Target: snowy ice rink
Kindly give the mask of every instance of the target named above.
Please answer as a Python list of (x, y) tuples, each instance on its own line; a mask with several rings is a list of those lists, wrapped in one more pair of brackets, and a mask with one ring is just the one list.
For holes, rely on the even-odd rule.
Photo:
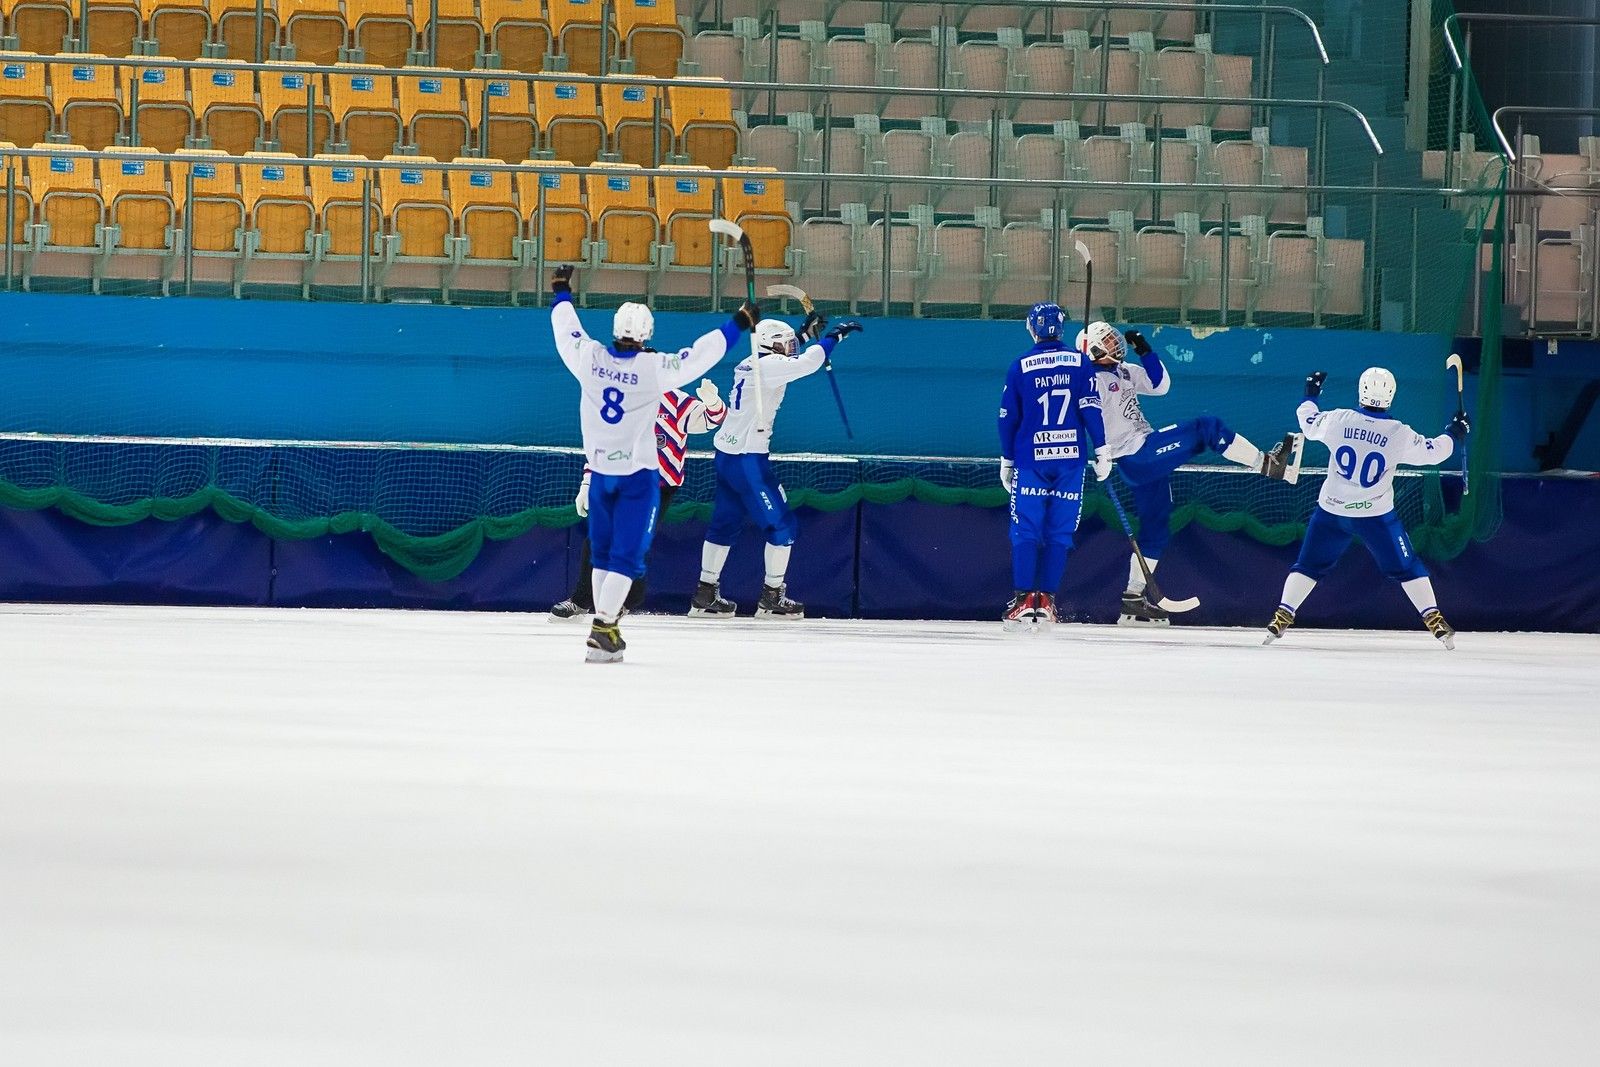
[(1600, 1037), (1600, 637), (1463, 634), (1453, 655), (1418, 633), (1299, 632), (1264, 650), (1258, 632), (1065, 627), (1046, 637), (1002, 637), (997, 625), (629, 621), (629, 664), (584, 666), (581, 628), (511, 615), (14, 606), (0, 618), (0, 1065), (32, 1065), (922, 1064), (1592, 1064)]

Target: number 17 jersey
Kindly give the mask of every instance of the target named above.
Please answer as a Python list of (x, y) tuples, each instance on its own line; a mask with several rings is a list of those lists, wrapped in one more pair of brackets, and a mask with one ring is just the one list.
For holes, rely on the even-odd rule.
[(1325, 443), (1330, 453), (1329, 468), (1319, 495), (1320, 508), (1334, 514), (1352, 517), (1384, 515), (1393, 510), (1393, 481), (1399, 464), (1429, 466), (1441, 464), (1453, 454), (1454, 442), (1447, 434), (1428, 439), (1404, 423), (1380, 413), (1341, 408), (1321, 412), (1314, 401), (1307, 398), (1296, 411), (1301, 428), (1307, 438)]
[(1094, 368), (1085, 355), (1056, 341), (1040, 342), (1010, 365), (1002, 395), (998, 423), (1002, 458), (1014, 461), (1019, 470), (1043, 470), (1071, 466), (1082, 467), (1089, 460), (1091, 442), (1096, 450), (1105, 445), (1105, 428)]

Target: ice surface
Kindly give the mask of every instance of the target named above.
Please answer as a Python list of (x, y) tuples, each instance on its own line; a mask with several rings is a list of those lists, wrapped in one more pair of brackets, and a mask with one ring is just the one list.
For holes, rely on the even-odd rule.
[(1464, 634), (1452, 655), (1424, 634), (1296, 632), (1267, 650), (1253, 631), (1069, 628), (1041, 637), (1002, 637), (996, 625), (628, 621), (629, 664), (584, 666), (581, 628), (511, 615), (10, 606), (0, 617), (0, 1065), (953, 1064), (1579, 1064), (1600, 1052), (1600, 638)]

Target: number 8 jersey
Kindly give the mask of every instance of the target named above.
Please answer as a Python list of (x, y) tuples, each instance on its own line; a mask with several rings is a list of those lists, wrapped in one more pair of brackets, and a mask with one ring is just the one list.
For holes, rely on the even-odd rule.
[(583, 397), (580, 411), (583, 443), (587, 465), (598, 475), (623, 475), (657, 469), (656, 420), (663, 395), (707, 373), (739, 339), (741, 329), (731, 321), (697, 339), (691, 347), (672, 353), (649, 350), (621, 353), (590, 338), (584, 330), (568, 294), (557, 294), (550, 317), (557, 350), (568, 370), (580, 381)]
[(1330, 451), (1330, 465), (1318, 499), (1322, 509), (1335, 514), (1356, 517), (1383, 515), (1393, 510), (1393, 480), (1399, 464), (1429, 466), (1441, 464), (1453, 454), (1454, 443), (1448, 434), (1429, 439), (1386, 413), (1348, 409), (1319, 410), (1314, 400), (1306, 399), (1297, 410), (1300, 426), (1306, 437), (1324, 443)]

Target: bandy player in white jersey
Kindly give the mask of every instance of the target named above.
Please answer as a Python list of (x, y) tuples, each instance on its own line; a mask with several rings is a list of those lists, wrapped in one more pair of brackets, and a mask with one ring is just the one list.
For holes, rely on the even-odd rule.
[[(720, 595), (720, 576), (734, 542), (747, 516), (759, 526), (765, 539), (763, 590), (755, 612), (757, 619), (803, 619), (804, 606), (786, 596), (785, 577), (798, 525), (770, 463), (769, 451), (774, 422), (789, 383), (818, 371), (840, 341), (863, 327), (857, 322), (841, 322), (818, 338), (827, 320), (812, 312), (799, 333), (779, 319), (762, 320), (752, 333), (752, 354), (736, 366), (725, 420), (714, 438), (717, 479), (712, 514), (702, 551), (702, 572), (689, 612), (690, 616), (731, 618), (737, 606)], [(802, 351), (797, 343), (802, 335), (809, 342)]]
[(1327, 376), (1321, 370), (1306, 377), (1306, 395), (1297, 412), (1305, 436), (1328, 445), (1331, 462), (1319, 496), (1319, 506), (1310, 518), (1300, 553), (1284, 585), (1281, 602), (1268, 625), (1268, 644), (1279, 638), (1294, 622), (1298, 609), (1320, 578), (1330, 571), (1354, 538), (1360, 537), (1386, 576), (1400, 583), (1430, 633), (1452, 650), (1454, 632), (1439, 611), (1430, 579), (1394, 510), (1393, 480), (1399, 464), (1434, 466), (1446, 461), (1471, 427), (1464, 413), (1456, 412), (1441, 436), (1427, 438), (1388, 414), (1398, 387), (1391, 371), (1374, 367), (1363, 372), (1358, 383), (1359, 409), (1320, 410), (1316, 402)]
[[(1215, 417), (1207, 415), (1154, 430), (1142, 411), (1139, 396), (1164, 396), (1171, 388), (1171, 377), (1159, 355), (1135, 329), (1120, 334), (1107, 322), (1095, 321), (1079, 336), (1079, 347), (1095, 364), (1107, 445), (1096, 453), (1093, 470), (1102, 483), (1109, 478), (1113, 459), (1130, 487), (1140, 521), (1138, 546), (1153, 573), (1171, 538), (1170, 521), (1174, 509), (1171, 475), (1192, 457), (1209, 450), (1271, 478), (1297, 482), (1302, 440), (1291, 433), (1269, 453), (1263, 451)], [(1128, 581), (1122, 600), (1121, 623), (1163, 623), (1168, 614), (1144, 597), (1145, 581), (1137, 556), (1130, 554)], [(1129, 345), (1138, 358), (1138, 364), (1126, 361)]]
[(621, 662), (625, 645), (617, 625), (632, 583), (644, 573), (644, 562), (654, 531), (661, 494), (655, 426), (662, 396), (707, 373), (760, 318), (759, 307), (743, 304), (731, 321), (697, 339), (692, 346), (672, 353), (645, 349), (653, 334), (653, 317), (646, 305), (630, 302), (617, 309), (613, 321), (614, 342), (607, 346), (588, 337), (572, 303), (570, 280), (574, 268), (566, 264), (554, 272), (551, 322), (557, 352), (582, 389), (580, 415), (586, 462), (591, 472), (588, 521), (593, 570), (592, 587), (595, 615), (587, 642), (589, 662)]

